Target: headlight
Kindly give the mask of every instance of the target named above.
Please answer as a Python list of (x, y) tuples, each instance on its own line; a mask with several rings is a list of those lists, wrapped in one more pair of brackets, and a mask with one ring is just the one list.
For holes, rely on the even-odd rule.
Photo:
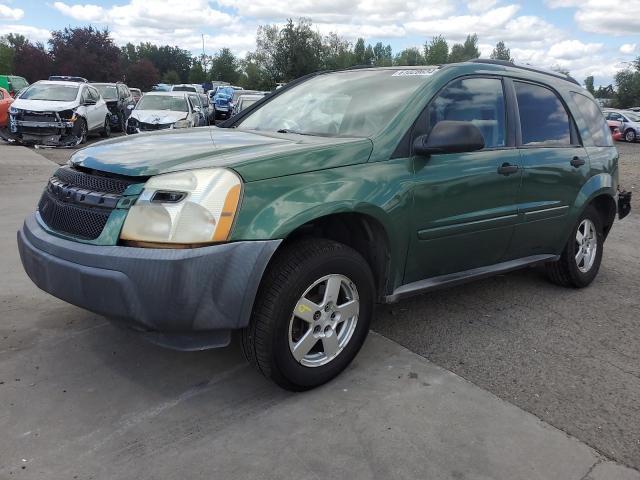
[(177, 120), (173, 125), (173, 128), (184, 128), (189, 127), (189, 123), (187, 119)]
[(20, 110), (14, 107), (12, 105), (9, 109), (9, 113), (12, 114), (17, 114), (19, 111)]
[(210, 168), (159, 175), (148, 180), (142, 193), (127, 215), (121, 234), (121, 240), (159, 244), (188, 245), (221, 242), (228, 240), (239, 203), (242, 185), (240, 178), (230, 170), (218, 168)]

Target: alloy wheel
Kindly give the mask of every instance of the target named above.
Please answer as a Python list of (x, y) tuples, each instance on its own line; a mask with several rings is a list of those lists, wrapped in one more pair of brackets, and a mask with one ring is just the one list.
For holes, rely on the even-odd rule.
[(590, 219), (586, 218), (580, 224), (577, 230), (575, 239), (576, 243), (576, 250), (575, 259), (578, 269), (583, 273), (587, 273), (592, 267), (596, 258), (598, 243), (597, 233), (594, 224)]
[(357, 324), (360, 307), (358, 292), (354, 283), (344, 275), (330, 274), (317, 280), (310, 286), (306, 290), (296, 304), (289, 322), (288, 336), (290, 351), (297, 362), (307, 367), (317, 367), (327, 364), (340, 354), (350, 341)]

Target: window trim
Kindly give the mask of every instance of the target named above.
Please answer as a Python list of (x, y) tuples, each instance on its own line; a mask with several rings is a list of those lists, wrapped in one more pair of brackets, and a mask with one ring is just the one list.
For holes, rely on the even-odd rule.
[[(536, 81), (532, 81), (528, 79), (523, 79), (519, 77), (507, 77), (511, 80), (510, 85), (512, 89), (515, 111), (517, 115), (516, 134), (516, 147), (520, 149), (560, 148), (574, 148), (583, 147), (583, 141), (577, 128), (573, 114), (569, 108), (564, 98), (560, 95), (558, 91), (550, 86)], [(515, 82), (526, 83), (550, 90), (562, 104), (568, 116), (570, 125), (570, 143), (565, 145), (526, 145), (522, 144), (522, 128), (517, 97)]]

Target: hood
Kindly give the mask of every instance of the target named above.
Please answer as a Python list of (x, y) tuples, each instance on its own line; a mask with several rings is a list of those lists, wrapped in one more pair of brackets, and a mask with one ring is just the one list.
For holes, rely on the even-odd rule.
[(134, 108), (129, 118), (134, 118), (141, 122), (152, 124), (161, 124), (174, 123), (179, 120), (184, 119), (188, 116), (188, 112), (184, 112), (164, 110), (135, 110)]
[(61, 111), (76, 108), (79, 104), (77, 100), (66, 102), (41, 100), (21, 99), (16, 99), (12, 106), (15, 108), (34, 111)]
[(76, 152), (71, 158), (72, 163), (88, 168), (128, 176), (149, 176), (181, 170), (214, 167), (226, 167), (235, 169), (246, 181), (251, 181), (366, 162), (372, 150), (372, 142), (365, 138), (333, 138), (257, 132), (213, 127), (203, 128), (180, 129), (132, 135), (104, 141)]

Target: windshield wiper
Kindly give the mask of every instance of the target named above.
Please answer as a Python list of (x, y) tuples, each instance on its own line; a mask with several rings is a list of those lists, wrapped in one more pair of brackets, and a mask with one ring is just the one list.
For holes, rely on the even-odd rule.
[(286, 133), (311, 136), (317, 136), (314, 134), (310, 133), (306, 133), (290, 129), (283, 128), (276, 131), (278, 133)]

